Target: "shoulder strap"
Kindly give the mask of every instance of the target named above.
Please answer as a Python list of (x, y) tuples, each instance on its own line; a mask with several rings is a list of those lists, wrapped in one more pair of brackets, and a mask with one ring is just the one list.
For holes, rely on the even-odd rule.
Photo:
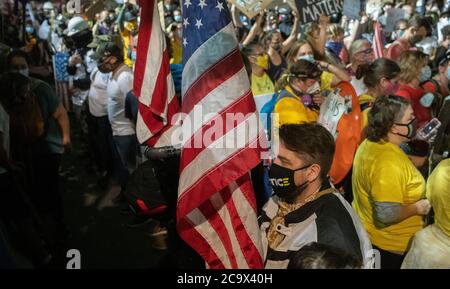
[(113, 79), (117, 81), (120, 74), (125, 71), (130, 69), (129, 68), (128, 66), (124, 64), (115, 74), (113, 78)]
[(430, 82), (432, 82), (436, 89), (436, 92), (440, 94), (441, 94), (441, 88), (439, 82), (434, 79), (430, 79)]

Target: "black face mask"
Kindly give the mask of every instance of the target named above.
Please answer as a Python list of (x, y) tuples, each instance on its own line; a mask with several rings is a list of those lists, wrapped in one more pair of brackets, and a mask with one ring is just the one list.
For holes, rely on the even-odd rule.
[(97, 65), (98, 69), (101, 73), (108, 73), (112, 71), (113, 71), (114, 67), (108, 61), (110, 60), (106, 59)]
[(397, 133), (397, 135), (403, 136), (404, 137), (410, 139), (414, 138), (416, 136), (417, 128), (416, 124), (416, 120), (415, 118), (408, 123), (409, 124), (405, 124), (395, 123), (395, 124), (399, 126), (405, 126), (408, 128), (408, 132), (407, 135), (405, 135)]
[(307, 168), (312, 165), (308, 165), (294, 170), (280, 166), (276, 164), (272, 164), (269, 171), (269, 178), (275, 195), (279, 196), (280, 198), (289, 203), (293, 203), (298, 196), (305, 191), (309, 184), (308, 180), (299, 186), (295, 185), (294, 175), (296, 171), (302, 170)]

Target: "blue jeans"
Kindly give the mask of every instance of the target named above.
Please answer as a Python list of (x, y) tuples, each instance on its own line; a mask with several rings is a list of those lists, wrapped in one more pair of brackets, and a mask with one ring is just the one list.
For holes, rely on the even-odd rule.
[(131, 135), (121, 136), (113, 136), (114, 142), (118, 152), (120, 159), (119, 164), (119, 181), (122, 187), (126, 187), (125, 186), (128, 180), (129, 176), (135, 169), (137, 164), (136, 160), (137, 155), (139, 151), (139, 144), (137, 138), (135, 134)]

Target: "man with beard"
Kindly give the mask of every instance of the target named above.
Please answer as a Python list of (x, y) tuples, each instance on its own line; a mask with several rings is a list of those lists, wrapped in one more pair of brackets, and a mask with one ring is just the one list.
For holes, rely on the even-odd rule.
[(394, 61), (399, 61), (400, 57), (403, 52), (415, 47), (416, 44), (426, 37), (427, 31), (431, 29), (429, 22), (425, 19), (419, 16), (414, 16), (409, 20), (405, 31), (403, 35), (394, 42), (387, 50), (386, 57)]
[(371, 245), (367, 234), (351, 206), (331, 184), (327, 176), (331, 166), (335, 149), (334, 137), (321, 124), (291, 124), (282, 126), (279, 130), (279, 146), (278, 155), (268, 171), (274, 194), (265, 205), (259, 220), (263, 243), (266, 268), (286, 268), (292, 254), (311, 242), (336, 247), (357, 260), (365, 267), (370, 267), (371, 259), (370, 255)]

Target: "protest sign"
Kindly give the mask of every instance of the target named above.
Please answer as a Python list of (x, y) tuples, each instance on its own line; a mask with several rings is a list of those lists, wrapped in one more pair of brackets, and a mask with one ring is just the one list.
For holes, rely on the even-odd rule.
[(318, 122), (324, 126), (331, 133), (336, 140), (337, 137), (337, 129), (338, 123), (341, 118), (348, 110), (351, 105), (351, 97), (342, 97), (339, 91), (334, 91), (329, 94), (322, 105), (321, 104), (320, 114)]
[(301, 22), (304, 24), (317, 21), (321, 15), (326, 15), (328, 16), (334, 14), (339, 13), (343, 11), (343, 0), (296, 0), (297, 9), (298, 9)]
[(361, 9), (360, 2), (359, 0), (344, 0), (343, 10), (343, 14), (349, 19), (359, 19), (360, 17), (360, 13)]
[(253, 18), (271, 4), (274, 0), (229, 0), (228, 2), (232, 3), (233, 4), (243, 13), (249, 18)]
[(366, 5), (366, 13), (371, 19), (375, 20), (378, 18), (380, 9), (382, 6), (381, 0), (367, 0)]
[(399, 8), (391, 8), (387, 10), (386, 24), (384, 28), (383, 29), (384, 32), (392, 32), (395, 30), (395, 26), (399, 20), (403, 19), (405, 16), (405, 12), (403, 9)]

